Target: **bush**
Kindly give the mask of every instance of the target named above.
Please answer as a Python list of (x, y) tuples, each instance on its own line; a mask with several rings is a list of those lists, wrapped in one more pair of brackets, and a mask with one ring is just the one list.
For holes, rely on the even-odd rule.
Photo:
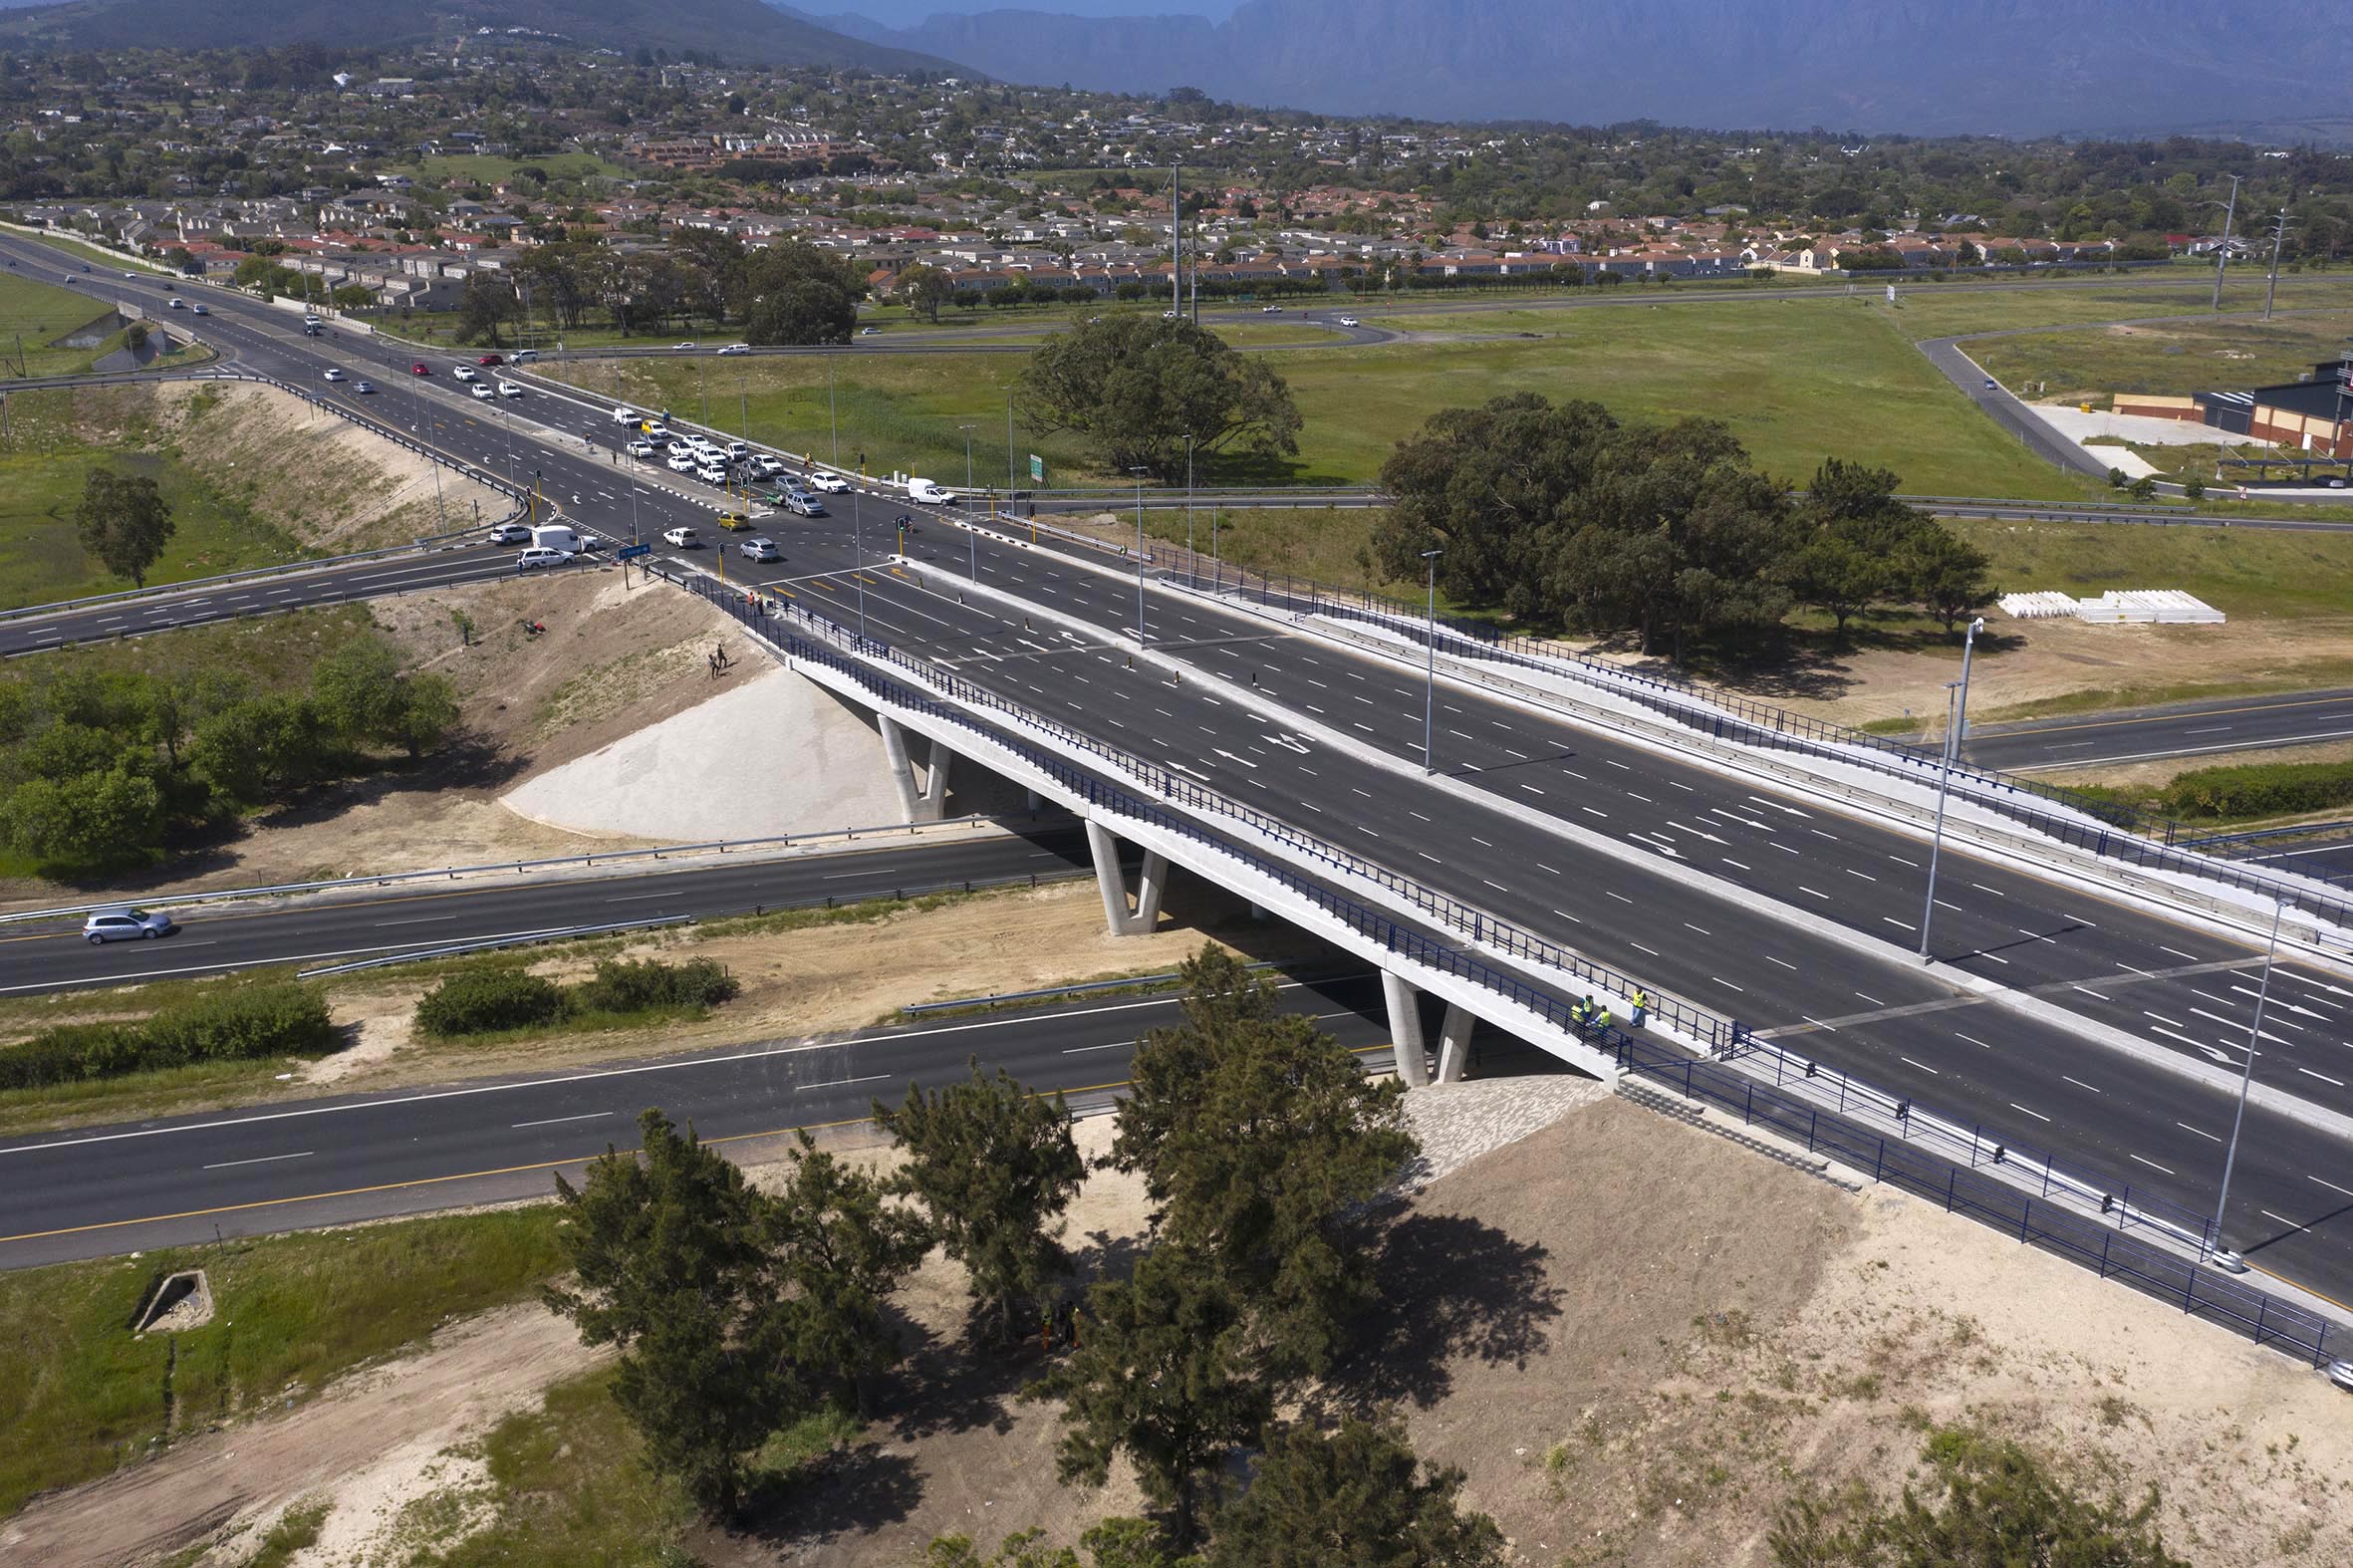
[(626, 1013), (653, 1009), (705, 1007), (729, 1001), (740, 992), (740, 983), (722, 965), (709, 958), (696, 958), (677, 965), (654, 959), (634, 961), (600, 960), (593, 978), (572, 989), (567, 999), (578, 1012)]
[(2163, 808), (2176, 816), (2209, 819), (2283, 816), (2330, 809), (2353, 802), (2353, 763), (2253, 764), (2203, 769), (2180, 775), (2167, 786), (2160, 798)]
[(562, 1016), (566, 1006), (564, 992), (551, 981), (510, 964), (494, 964), (464, 970), (447, 978), (418, 1001), (414, 1016), (415, 1028), (427, 1035), (446, 1037), (493, 1032), (552, 1022)]
[(214, 991), (136, 1022), (66, 1025), (47, 1030), (30, 1041), (0, 1050), (0, 1089), (40, 1088), (202, 1062), (327, 1055), (336, 1048), (336, 1032), (323, 999), (314, 988), (291, 984), (270, 984)]

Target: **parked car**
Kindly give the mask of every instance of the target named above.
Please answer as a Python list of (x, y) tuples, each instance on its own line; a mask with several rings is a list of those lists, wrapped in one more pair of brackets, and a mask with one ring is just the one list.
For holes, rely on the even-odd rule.
[(505, 381), (501, 381), (496, 384), (497, 394), (502, 397), (509, 398), (522, 398), (525, 394), (525, 390), (517, 384)]
[(757, 537), (741, 542), (738, 547), (739, 553), (747, 559), (760, 562), (778, 561), (782, 559), (781, 553), (772, 540), (764, 537)]
[(354, 392), (360, 394), (372, 394), (376, 392), (377, 389), (374, 383), (365, 379), (352, 384)]
[(816, 472), (806, 476), (805, 485), (809, 490), (826, 493), (846, 493), (852, 489), (850, 481), (842, 475), (826, 472)]
[(330, 383), (339, 383), (345, 380), (345, 373), (339, 368), (330, 367), (325, 370), (323, 374), (326, 381)]
[(576, 557), (570, 552), (552, 548), (535, 546), (521, 551), (516, 560), (516, 568), (518, 572), (562, 566), (571, 563)]
[(717, 516), (717, 526), (723, 530), (731, 532), (747, 531), (751, 525), (748, 516), (743, 513), (732, 511), (722, 511)]
[(172, 932), (178, 928), (169, 915), (135, 909), (122, 909), (91, 914), (86, 919), (82, 934), (93, 944), (130, 939), (152, 939)]
[(823, 502), (816, 495), (796, 490), (786, 494), (785, 504), (789, 510), (799, 515), (814, 517), (827, 515)]
[(529, 543), (533, 537), (530, 528), (518, 523), (507, 523), (493, 526), (489, 532), (489, 542), (494, 545)]
[(429, 377), (431, 373), (429, 366), (421, 362), (411, 364), (410, 371), (411, 375), (417, 377)]
[(695, 530), (689, 527), (677, 527), (665, 531), (662, 536), (664, 542), (675, 548), (684, 549), (700, 548), (701, 543)]

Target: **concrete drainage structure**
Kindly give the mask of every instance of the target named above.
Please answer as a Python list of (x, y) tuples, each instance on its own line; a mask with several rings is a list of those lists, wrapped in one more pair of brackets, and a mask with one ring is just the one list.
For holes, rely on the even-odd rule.
[(214, 1314), (214, 1304), (205, 1270), (193, 1269), (172, 1273), (161, 1281), (133, 1325), (133, 1334), (143, 1335), (149, 1332), (177, 1333), (208, 1325)]

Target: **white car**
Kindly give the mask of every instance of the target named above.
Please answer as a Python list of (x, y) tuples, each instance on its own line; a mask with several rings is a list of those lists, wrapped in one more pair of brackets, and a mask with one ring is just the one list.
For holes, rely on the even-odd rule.
[(472, 397), (482, 400), (495, 400), (496, 394), (487, 384), (476, 383), (470, 390)]
[(1282, 313), (1283, 309), (1280, 305), (1270, 304), (1262, 307), (1261, 314), (1278, 314)]
[(640, 423), (646, 419), (647, 415), (626, 405), (621, 405), (613, 410), (612, 419), (617, 424), (627, 425)]
[(518, 385), (510, 382), (502, 381), (497, 384), (497, 392), (499, 396), (507, 398), (522, 398), (525, 394), (525, 390)]
[(331, 367), (324, 371), (324, 380), (330, 383), (340, 383), (346, 380), (345, 373), (340, 369)]
[(518, 523), (495, 525), (489, 532), (489, 542), (494, 545), (526, 543), (532, 539), (530, 528)]
[(463, 364), (459, 364), (453, 367), (452, 373), (455, 379), (461, 382), (470, 383), (477, 381), (476, 371), (471, 367)]
[(671, 472), (686, 473), (693, 472), (697, 465), (691, 453), (673, 449), (666, 461), (666, 466)]
[(654, 455), (654, 445), (650, 441), (642, 438), (628, 442), (625, 449), (632, 458), (647, 459)]
[(696, 465), (695, 475), (701, 482), (715, 486), (725, 486), (730, 479), (725, 467), (705, 463)]
[(669, 439), (670, 433), (665, 423), (657, 419), (646, 420), (645, 434), (653, 440), (659, 441)]
[(850, 481), (841, 475), (829, 472), (813, 472), (807, 476), (804, 482), (807, 489), (827, 493), (847, 493), (852, 487)]
[(738, 547), (740, 554), (750, 560), (760, 562), (778, 561), (783, 558), (773, 541), (764, 537), (757, 537), (741, 542)]
[(727, 356), (748, 355), (750, 351), (750, 345), (741, 343), (726, 345), (717, 351), (720, 356)]
[(557, 567), (569, 564), (575, 559), (571, 552), (545, 547), (534, 547), (521, 551), (516, 560), (516, 570), (520, 572)]
[(698, 347), (694, 342), (680, 342), (672, 346), (673, 350), (679, 352), (691, 352)]
[(933, 481), (917, 477), (908, 480), (907, 491), (910, 499), (919, 504), (938, 507), (954, 506), (958, 502), (954, 493)]
[(787, 465), (773, 455), (763, 453), (751, 458), (751, 465), (754, 471), (764, 477), (774, 477), (784, 474), (787, 470)]
[(732, 440), (725, 446), (725, 455), (731, 461), (747, 461), (751, 455), (748, 444), (741, 440)]
[(687, 527), (677, 527), (666, 531), (662, 534), (663, 541), (674, 548), (685, 549), (699, 548), (701, 543), (694, 529)]
[(180, 310), (184, 310), (187, 302), (175, 296), (168, 301), (169, 309)]
[(1343, 315), (1336, 318), (1338, 325), (1345, 328), (1355, 328), (1360, 326), (1359, 318), (1353, 315)]

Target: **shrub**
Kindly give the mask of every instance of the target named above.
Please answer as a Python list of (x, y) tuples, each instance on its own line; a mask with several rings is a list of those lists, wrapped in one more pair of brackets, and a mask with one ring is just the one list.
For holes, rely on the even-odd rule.
[(58, 1026), (25, 1043), (0, 1050), (0, 1089), (39, 1088), (201, 1062), (326, 1055), (336, 1048), (336, 1032), (323, 999), (314, 988), (292, 984), (270, 984), (213, 991), (139, 1021)]
[(494, 964), (464, 970), (447, 978), (418, 1001), (414, 1016), (416, 1028), (424, 1034), (445, 1037), (492, 1032), (552, 1022), (565, 1012), (565, 994), (553, 982), (511, 964)]
[(739, 993), (741, 985), (724, 966), (709, 958), (697, 958), (676, 965), (654, 959), (632, 961), (600, 960), (594, 977), (572, 989), (568, 999), (578, 1011), (624, 1013), (660, 1008), (698, 1008), (725, 1002)]
[(2180, 775), (2167, 786), (2160, 798), (2165, 809), (2178, 816), (2196, 818), (2247, 818), (2289, 815), (2330, 809), (2353, 802), (2353, 764), (2324, 762), (2296, 764), (2259, 764), (2202, 769)]

